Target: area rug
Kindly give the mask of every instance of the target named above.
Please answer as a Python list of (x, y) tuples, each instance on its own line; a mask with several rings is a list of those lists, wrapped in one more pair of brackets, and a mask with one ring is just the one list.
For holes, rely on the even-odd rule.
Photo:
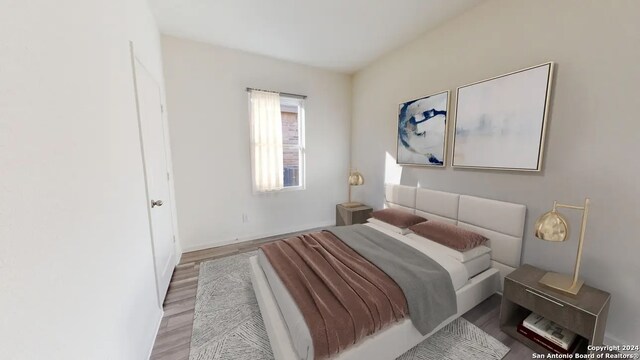
[[(190, 348), (190, 360), (272, 360), (273, 356), (258, 304), (251, 283), (249, 258), (257, 253), (255, 251), (201, 263), (194, 316), (193, 333)], [(462, 318), (458, 318), (435, 334), (401, 356), (399, 360), (444, 360), (471, 359), (492, 360), (501, 359), (508, 353), (509, 348), (488, 334)]]

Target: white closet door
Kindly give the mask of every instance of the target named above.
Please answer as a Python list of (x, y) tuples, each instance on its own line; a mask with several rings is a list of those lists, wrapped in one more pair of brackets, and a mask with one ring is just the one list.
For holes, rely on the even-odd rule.
[(171, 278), (176, 258), (172, 217), (170, 201), (170, 190), (163, 120), (163, 112), (160, 87), (151, 75), (139, 61), (135, 58), (135, 81), (137, 100), (139, 124), (140, 128), (148, 204), (149, 208), (155, 270), (160, 307), (162, 306)]

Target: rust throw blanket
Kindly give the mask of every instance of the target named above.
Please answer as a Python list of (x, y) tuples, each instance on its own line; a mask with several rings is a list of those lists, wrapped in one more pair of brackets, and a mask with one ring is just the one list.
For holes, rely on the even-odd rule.
[(407, 302), (401, 288), (386, 274), (345, 244), (330, 232), (323, 231), (290, 238), (261, 246), (262, 250), (300, 309), (311, 334), (316, 359), (323, 359), (335, 354), (365, 337), (407, 316), (408, 312)]

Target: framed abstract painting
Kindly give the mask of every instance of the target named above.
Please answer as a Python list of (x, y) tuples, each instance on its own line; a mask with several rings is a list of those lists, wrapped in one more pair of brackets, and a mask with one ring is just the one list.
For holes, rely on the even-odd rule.
[(529, 171), (540, 171), (541, 167), (554, 64), (550, 62), (457, 88), (456, 115), (453, 148), (452, 167)]
[(397, 132), (397, 155), (396, 160), (398, 164), (405, 165), (432, 166), (445, 167), (449, 98), (449, 91), (439, 93), (403, 103), (399, 105)]

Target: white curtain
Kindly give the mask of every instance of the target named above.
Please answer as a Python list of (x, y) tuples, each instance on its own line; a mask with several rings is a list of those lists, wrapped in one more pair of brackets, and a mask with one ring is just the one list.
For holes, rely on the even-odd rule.
[(253, 170), (253, 185), (254, 191), (261, 192), (279, 190), (283, 188), (283, 149), (282, 126), (280, 103), (280, 97), (278, 93), (258, 91), (253, 90), (250, 94), (251, 110), (251, 132), (252, 148)]

